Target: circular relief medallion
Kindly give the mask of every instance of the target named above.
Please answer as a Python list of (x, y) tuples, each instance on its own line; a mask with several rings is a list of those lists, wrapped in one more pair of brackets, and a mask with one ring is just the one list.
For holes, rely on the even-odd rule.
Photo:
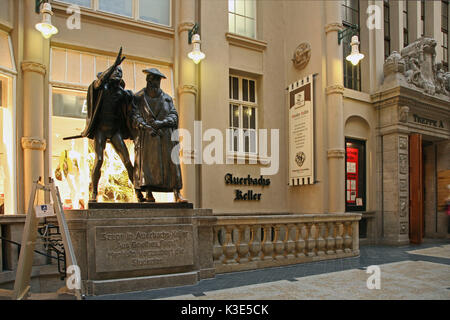
[(296, 162), (299, 167), (302, 167), (306, 159), (306, 154), (305, 156), (304, 152), (300, 152), (296, 154), (295, 159)]
[(302, 43), (295, 49), (294, 56), (292, 60), (294, 64), (295, 67), (300, 70), (305, 68), (307, 64), (308, 64), (311, 57), (311, 47), (309, 43), (303, 42), (305, 43)]

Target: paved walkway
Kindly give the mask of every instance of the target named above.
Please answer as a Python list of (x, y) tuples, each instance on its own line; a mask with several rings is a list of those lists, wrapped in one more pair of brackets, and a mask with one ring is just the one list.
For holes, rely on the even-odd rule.
[[(151, 300), (155, 299), (174, 300), (297, 300), (313, 299), (315, 300), (360, 299), (368, 300), (387, 299), (401, 300), (406, 299), (429, 299), (450, 300), (450, 240), (429, 240), (419, 246), (410, 245), (401, 247), (381, 246), (362, 246), (360, 257), (324, 261), (283, 267), (216, 275), (214, 279), (203, 280), (196, 285), (93, 297), (89, 297), (88, 300)], [(368, 267), (373, 265), (379, 266), (381, 274), (380, 289), (368, 290), (367, 281), (371, 275), (366, 272)]]

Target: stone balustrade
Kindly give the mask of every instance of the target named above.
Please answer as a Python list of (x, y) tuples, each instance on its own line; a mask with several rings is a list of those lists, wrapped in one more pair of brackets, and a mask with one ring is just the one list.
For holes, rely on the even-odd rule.
[(259, 216), (219, 216), (214, 229), (213, 259), (216, 273), (222, 273), (286, 265), (323, 260), (359, 256), (359, 232), (358, 223), (361, 218), (361, 214), (322, 214), (320, 215), (281, 215)]

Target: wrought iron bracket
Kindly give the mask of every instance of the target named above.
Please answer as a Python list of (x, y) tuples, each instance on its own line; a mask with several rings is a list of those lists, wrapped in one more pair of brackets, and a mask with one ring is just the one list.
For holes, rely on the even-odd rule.
[(191, 44), (192, 44), (192, 38), (194, 34), (198, 34), (198, 31), (199, 27), (198, 23), (195, 23), (192, 29), (190, 31), (189, 29), (188, 36), (188, 43)]
[(338, 44), (340, 45), (343, 39), (349, 36), (351, 37), (358, 34), (359, 28), (359, 27), (360, 26), (351, 24), (352, 25), (348, 25), (344, 30), (340, 31), (338, 31)]

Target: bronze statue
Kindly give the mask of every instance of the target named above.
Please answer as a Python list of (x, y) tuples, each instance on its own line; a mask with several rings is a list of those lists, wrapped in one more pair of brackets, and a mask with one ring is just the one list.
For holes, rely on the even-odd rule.
[(92, 174), (92, 185), (93, 189), (91, 201), (96, 202), (97, 200), (98, 188), (104, 156), (106, 142), (110, 142), (120, 157), (127, 170), (129, 179), (133, 182), (133, 166), (130, 160), (128, 150), (123, 140), (131, 138), (131, 135), (127, 119), (133, 96), (132, 92), (124, 89), (125, 84), (122, 78), (122, 70), (120, 66), (124, 59), (121, 48), (114, 64), (104, 72), (98, 74), (98, 79), (92, 82), (88, 89), (87, 100), (88, 113), (86, 127), (81, 136), (94, 140), (94, 147), (96, 156), (94, 167)]
[[(134, 97), (131, 117), (134, 134), (135, 153), (134, 176), (134, 185), (140, 202), (155, 202), (152, 192), (174, 192), (176, 202), (187, 202), (181, 195), (182, 181), (180, 165), (172, 161), (172, 152), (178, 156), (179, 144), (178, 138), (174, 132), (178, 126), (178, 115), (173, 103), (172, 98), (161, 90), (160, 86), (161, 78), (167, 78), (157, 69), (154, 68), (142, 70), (146, 75), (147, 86), (137, 93)], [(147, 192), (147, 199), (142, 195), (142, 191)], [(172, 134), (177, 137), (172, 141)]]

